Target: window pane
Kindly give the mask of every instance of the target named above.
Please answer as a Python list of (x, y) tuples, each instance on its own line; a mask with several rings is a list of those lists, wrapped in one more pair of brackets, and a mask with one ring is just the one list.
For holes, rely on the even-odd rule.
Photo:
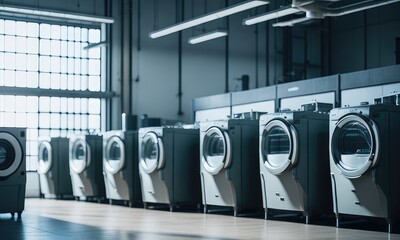
[(81, 129), (87, 129), (88, 127), (88, 115), (82, 115), (81, 118)]
[(61, 41), (60, 44), (60, 55), (63, 56), (67, 56), (68, 54), (68, 42), (66, 41)]
[(38, 37), (39, 35), (39, 24), (35, 23), (27, 23), (27, 36), (34, 37)]
[(60, 73), (60, 67), (61, 69), (60, 65), (61, 61), (59, 57), (51, 57), (50, 60), (51, 58), (50, 62), (51, 60), (51, 72), (56, 73)]
[(75, 98), (74, 101), (74, 112), (76, 113), (80, 113), (81, 111), (81, 100), (79, 98)]
[(75, 103), (73, 98), (68, 98), (68, 113), (73, 113), (74, 111), (74, 105)]
[(5, 66), (4, 64), (5, 69), (10, 69), (14, 70), (15, 68), (15, 59), (16, 55), (13, 53), (5, 53), (5, 57), (4, 62), (5, 60)]
[(53, 112), (60, 112), (61, 110), (61, 99), (58, 97), (52, 97), (50, 101), (51, 101), (51, 106), (50, 111)]
[(82, 57), (81, 56), (82, 47), (80, 42), (75, 42), (75, 54), (74, 56), (78, 58)]
[(90, 114), (100, 114), (100, 100), (98, 99), (89, 99), (88, 102), (88, 109)]
[(51, 88), (54, 89), (60, 89), (61, 85), (60, 87), (61, 83), (60, 74), (51, 74)]
[(25, 54), (16, 54), (16, 64), (15, 69), (18, 70), (27, 70), (27, 55)]
[(56, 40), (52, 40), (51, 43), (51, 55), (60, 56), (61, 54), (61, 42)]
[(79, 115), (75, 115), (75, 119), (74, 117), (75, 121), (75, 127), (74, 125), (75, 129), (80, 129), (81, 127), (81, 116)]
[(68, 102), (67, 98), (60, 98), (60, 112), (65, 112), (63, 113), (67, 112), (68, 106)]
[(92, 91), (100, 91), (100, 77), (90, 76), (89, 77), (89, 90)]
[(68, 27), (68, 36), (67, 34), (68, 40), (73, 41), (74, 41), (75, 37), (74, 38), (75, 33), (74, 31), (74, 27)]
[(4, 120), (3, 122), (5, 127), (15, 127), (15, 113), (5, 112), (3, 116), (4, 116)]
[(30, 71), (38, 71), (38, 55), (27, 55), (27, 70)]
[(16, 87), (26, 87), (27, 85), (27, 72), (23, 71), (17, 71), (16, 74)]
[(40, 77), (40, 85), (39, 83), (40, 88), (42, 88), (49, 89), (50, 87), (50, 74), (48, 73), (41, 73), (39, 77)]
[(50, 72), (50, 57), (48, 56), (40, 56), (40, 71), (46, 72)]
[(50, 25), (48, 24), (40, 24), (40, 37), (43, 38), (50, 38)]
[(16, 113), (15, 116), (16, 117), (15, 120), (16, 120), (15, 125), (17, 127), (25, 127), (27, 124), (27, 118), (26, 113)]
[(66, 74), (61, 74), (60, 79), (60, 89), (65, 90), (68, 88), (68, 78)]
[(5, 24), (4, 27), (4, 33), (6, 34), (15, 35), (15, 31), (16, 27), (15, 21), (9, 20), (7, 20), (3, 23)]
[(61, 30), (59, 25), (51, 25), (51, 38), (56, 39), (60, 39), (61, 37)]
[(28, 117), (29, 121), (27, 121), (27, 127), (30, 128), (37, 128), (38, 126), (38, 114), (36, 113), (27, 113), (27, 119)]
[(67, 114), (61, 114), (60, 124), (60, 128), (62, 129), (66, 129), (67, 127), (67, 123), (68, 119), (67, 118)]
[(58, 114), (54, 113), (50, 115), (51, 127), (52, 128), (60, 128), (60, 114)]
[(0, 70), (0, 86), (4, 86), (4, 70)]
[(4, 73), (4, 86), (16, 87), (15, 86), (15, 71), (11, 70), (6, 70)]
[(36, 113), (38, 110), (38, 97), (30, 96), (28, 96), (27, 99), (27, 112), (29, 112)]
[(27, 31), (26, 26), (26, 22), (22, 22), (18, 21), (20, 22), (16, 22), (16, 35), (22, 36), (26, 36), (27, 32), (26, 29)]
[(39, 100), (39, 111), (42, 112), (49, 112), (50, 110), (50, 97), (40, 97)]
[(23, 53), (25, 53), (27, 50), (27, 38), (25, 37), (16, 37), (16, 52)]
[(4, 46), (5, 42), (3, 41), (5, 41), (4, 37), (5, 38), (4, 36), (0, 34), (0, 51), (4, 51)]
[(38, 52), (38, 48), (39, 40), (36, 38), (27, 38), (27, 46), (26, 44), (27, 53), (32, 53), (37, 54)]
[(40, 113), (39, 116), (39, 127), (42, 128), (49, 128), (50, 126), (50, 114), (48, 113)]
[(35, 88), (38, 87), (38, 73), (36, 72), (27, 72), (27, 87)]
[(46, 39), (41, 39), (40, 42), (40, 53), (43, 55), (50, 55), (50, 48), (51, 50), (50, 40)]
[(15, 110), (16, 103), (15, 102), (15, 96), (10, 95), (6, 95), (5, 97), (4, 95), (4, 111), (7, 112), (14, 112)]

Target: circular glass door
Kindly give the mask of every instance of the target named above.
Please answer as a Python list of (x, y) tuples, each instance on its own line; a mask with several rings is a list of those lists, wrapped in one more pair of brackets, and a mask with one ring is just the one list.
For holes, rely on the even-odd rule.
[(52, 152), (50, 142), (46, 141), (42, 141), (39, 145), (38, 156), (38, 172), (44, 174), (46, 174), (50, 169), (52, 165)]
[(5, 177), (9, 176), (15, 172), (23, 161), (23, 157), (22, 148), (20, 144), (16, 138), (12, 135), (8, 133), (4, 132), (0, 132), (0, 177)]
[(105, 150), (104, 166), (107, 171), (114, 174), (121, 170), (124, 167), (125, 163), (125, 155), (124, 144), (120, 138), (116, 136), (112, 136), (107, 142)]
[(79, 173), (83, 172), (90, 164), (90, 151), (89, 146), (85, 140), (81, 139), (77, 139), (73, 144), (71, 151), (71, 160), (70, 162), (71, 168), (74, 172)]
[(141, 158), (140, 163), (143, 170), (147, 173), (151, 173), (158, 169), (162, 168), (163, 167), (164, 159), (164, 153), (162, 140), (153, 132), (147, 132), (142, 139), (141, 150)]
[(378, 131), (376, 125), (372, 120), (369, 120), (362, 116), (358, 116), (353, 114), (350, 114), (339, 120), (333, 132), (331, 140), (331, 152), (336, 165), (343, 175), (349, 178), (356, 178), (360, 176), (370, 168), (375, 166), (377, 164), (379, 151), (379, 146)]
[(207, 171), (214, 175), (224, 168), (228, 167), (230, 165), (231, 157), (230, 158), (231, 150), (230, 143), (228, 133), (222, 130), (217, 127), (210, 127), (207, 131), (203, 140), (203, 156), (202, 161), (203, 165)]
[(262, 134), (260, 150), (261, 152), (261, 156), (264, 162), (264, 166), (268, 169), (268, 171), (274, 174), (280, 174), (290, 167), (296, 164), (297, 160), (298, 151), (297, 146), (297, 135), (296, 131), (293, 126), (284, 120), (276, 119), (269, 122), (265, 127)]

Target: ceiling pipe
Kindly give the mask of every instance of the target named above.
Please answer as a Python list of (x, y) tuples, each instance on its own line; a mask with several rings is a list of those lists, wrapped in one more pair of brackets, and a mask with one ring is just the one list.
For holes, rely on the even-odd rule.
[(295, 24), (303, 22), (314, 19), (322, 19), (326, 17), (335, 17), (342, 16), (353, 13), (366, 10), (373, 8), (382, 6), (397, 2), (400, 2), (400, 0), (379, 0), (381, 1), (373, 0), (369, 0), (361, 3), (354, 4), (332, 9), (333, 8), (321, 7), (322, 3), (315, 4), (311, 4), (303, 5), (297, 8), (307, 13), (305, 18), (299, 18), (287, 21), (281, 22), (276, 23), (271, 26), (275, 27), (290, 27), (295, 25)]
[(361, 11), (367, 10), (373, 8), (382, 6), (390, 4), (397, 2), (399, 2), (400, 0), (379, 0), (381, 1), (374, 0), (370, 0), (368, 1), (356, 4), (346, 6), (334, 9), (327, 8), (323, 9), (322, 8), (323, 16), (334, 17), (341, 16)]

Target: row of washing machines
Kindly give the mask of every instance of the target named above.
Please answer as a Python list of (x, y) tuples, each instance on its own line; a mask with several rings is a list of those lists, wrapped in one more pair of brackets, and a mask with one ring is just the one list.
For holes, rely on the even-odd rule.
[[(332, 109), (329, 104), (312, 103), (303, 106), (301, 111), (287, 111), (259, 115), (255, 113), (243, 114), (235, 119), (216, 121), (200, 122), (199, 126), (161, 127), (142, 128), (137, 131), (109, 131), (100, 136), (83, 136), (69, 139), (53, 138), (41, 141), (39, 148), (39, 167), (41, 191), (46, 197), (61, 196), (71, 194), (78, 197), (94, 197), (125, 201), (131, 206), (169, 206), (170, 210), (187, 206), (204, 207), (204, 213), (224, 207), (232, 208), (235, 214), (264, 210), (266, 218), (280, 212), (302, 213), (308, 223), (309, 217), (335, 213), (338, 227), (340, 217), (346, 215), (376, 217), (386, 219), (390, 228), (391, 224), (398, 221), (400, 216), (400, 173), (398, 138), (400, 134), (400, 107), (397, 95), (375, 100), (377, 104)], [(20, 155), (7, 152), (10, 148), (6, 143), (23, 146), (24, 135), (20, 130), (0, 129), (0, 169), (7, 167), (11, 158), (24, 158)], [(21, 197), (21, 188), (11, 189), (0, 171), (1, 192), (6, 190)], [(16, 166), (15, 179), (24, 177), (21, 165)], [(7, 200), (1, 198), (0, 207)], [(4, 208), (6, 212), (14, 212), (8, 208)], [(14, 135), (14, 140), (6, 134)], [(22, 212), (18, 207), (15, 212)], [(11, 203), (17, 205), (19, 201)]]

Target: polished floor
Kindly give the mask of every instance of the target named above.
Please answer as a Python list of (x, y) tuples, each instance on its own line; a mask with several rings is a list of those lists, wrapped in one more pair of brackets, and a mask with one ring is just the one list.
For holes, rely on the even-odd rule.
[(337, 228), (330, 226), (289, 222), (278, 220), (265, 220), (260, 217), (235, 217), (215, 213), (209, 214), (181, 212), (171, 212), (163, 210), (147, 210), (140, 208), (130, 208), (122, 206), (73, 201), (37, 199), (27, 199), (25, 209), (21, 219), (12, 218), (10, 214), (0, 214), (0, 239), (24, 239), (28, 240), (35, 239), (41, 240), (54, 239), (61, 240), (94, 239), (98, 240), (103, 239), (155, 239), (159, 240), (180, 239), (218, 239), (222, 240), (245, 239), (347, 239), (400, 239), (400, 234), (388, 234), (383, 231), (371, 231), (368, 226), (363, 229)]

